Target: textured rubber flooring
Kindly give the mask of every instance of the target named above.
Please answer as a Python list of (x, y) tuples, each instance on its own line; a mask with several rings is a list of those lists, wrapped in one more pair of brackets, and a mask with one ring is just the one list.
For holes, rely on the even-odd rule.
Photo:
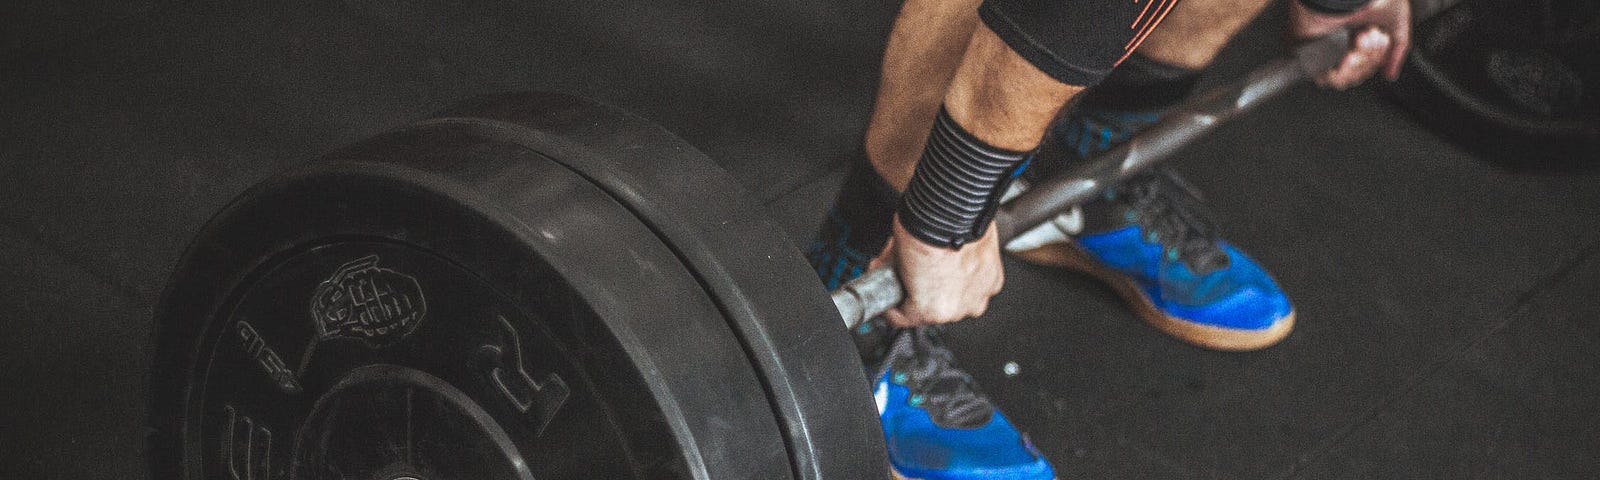
[[(876, 66), (895, 6), (886, 2), (481, 2), (458, 7), (447, 2), (350, 0), (339, 2), (126, 2), (112, 9), (95, 2), (22, 2), (0, 18), (0, 277), (0, 461), (0, 478), (143, 478), (141, 454), (150, 309), (186, 241), (212, 213), (249, 185), (285, 167), (480, 93), (537, 89), (578, 93), (636, 111), (686, 138), (732, 172), (799, 242), (805, 241), (841, 179), (841, 164), (856, 149), (870, 104)], [(1073, 273), (1008, 263), (1008, 287), (986, 317), (962, 324), (951, 335), (961, 361), (1046, 451), (1065, 478), (1594, 478), (1600, 475), (1600, 324), (1600, 177), (1515, 174), (1495, 169), (1418, 128), (1371, 87), (1339, 94), (1302, 87), (1186, 151), (1177, 164), (1208, 197), (1229, 237), (1273, 270), (1299, 307), (1300, 327), (1283, 345), (1251, 354), (1224, 354), (1188, 347), (1140, 324), (1108, 289)], [(1210, 74), (1210, 83), (1229, 78), (1279, 50), (1281, 12), (1273, 11), (1251, 28)], [(1007, 361), (1021, 366), (1015, 377), (1001, 373)]]

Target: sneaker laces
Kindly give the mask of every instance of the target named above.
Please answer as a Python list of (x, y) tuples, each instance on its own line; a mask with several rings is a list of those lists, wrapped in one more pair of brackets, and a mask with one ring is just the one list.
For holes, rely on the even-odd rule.
[(1134, 177), (1117, 186), (1111, 194), (1126, 206), (1125, 219), (1138, 224), (1145, 232), (1147, 241), (1165, 246), (1163, 253), (1167, 261), (1180, 261), (1192, 271), (1201, 275), (1226, 267), (1230, 256), (1220, 247), (1220, 236), (1199, 192), (1170, 169), (1157, 167), (1151, 171)]
[(946, 428), (976, 428), (988, 423), (993, 414), (994, 408), (990, 401), (978, 391), (971, 376), (954, 366), (952, 353), (938, 338), (938, 327), (918, 327), (900, 330), (895, 336), (884, 362), (884, 367), (889, 373), (893, 382), (907, 387), (911, 391), (910, 405), (926, 410), (936, 425)]

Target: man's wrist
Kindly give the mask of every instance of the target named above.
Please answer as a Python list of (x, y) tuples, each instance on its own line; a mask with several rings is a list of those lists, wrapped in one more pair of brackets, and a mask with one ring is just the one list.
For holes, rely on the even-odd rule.
[(915, 173), (897, 208), (899, 220), (908, 233), (927, 244), (957, 250), (963, 245), (982, 237), (994, 215), (1000, 198), (1028, 156), (1027, 152), (1010, 151), (989, 145), (963, 129), (947, 112), (941, 109)]

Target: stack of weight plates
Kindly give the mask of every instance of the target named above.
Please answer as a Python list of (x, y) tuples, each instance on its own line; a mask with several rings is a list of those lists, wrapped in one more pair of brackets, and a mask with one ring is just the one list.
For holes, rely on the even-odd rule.
[(696, 150), (654, 125), (613, 109), (563, 95), (526, 94), (477, 99), (410, 128), (363, 142), (253, 188), (211, 220), (181, 260), (158, 311), (150, 442), (153, 478), (222, 479), (695, 479), (872, 478), (886, 473), (879, 430), (861, 366), (833, 305), (795, 250), (728, 177)]

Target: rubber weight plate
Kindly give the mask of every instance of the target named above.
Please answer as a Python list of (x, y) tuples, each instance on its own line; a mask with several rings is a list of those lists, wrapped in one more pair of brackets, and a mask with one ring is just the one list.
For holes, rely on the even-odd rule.
[(444, 125), (428, 125), (371, 140), (252, 189), (212, 220), (190, 246), (158, 308), (150, 447), (153, 478), (311, 479), (546, 478), (786, 478), (795, 470), (789, 443), (796, 426), (779, 422), (766, 379), (752, 365), (749, 352), (698, 278), (634, 213), (572, 170), (529, 148)]
[(655, 125), (620, 111), (566, 95), (525, 93), (482, 97), (448, 110), (424, 125), (466, 129), (484, 137), (515, 143), (543, 153), (593, 181), (631, 209), (664, 240), (697, 275), (737, 333), (765, 383), (774, 410), (778, 412), (798, 478), (878, 478), (887, 470), (881, 431), (858, 356), (833, 303), (798, 251), (729, 175), (688, 144)]
[(1401, 104), (1414, 112), (1420, 121), (1447, 138), (1509, 168), (1543, 170), (1592, 170), (1600, 168), (1600, 49), (1600, 4), (1590, 0), (1466, 0), (1416, 26), (1414, 47), (1399, 81), (1390, 85), (1390, 91)]

